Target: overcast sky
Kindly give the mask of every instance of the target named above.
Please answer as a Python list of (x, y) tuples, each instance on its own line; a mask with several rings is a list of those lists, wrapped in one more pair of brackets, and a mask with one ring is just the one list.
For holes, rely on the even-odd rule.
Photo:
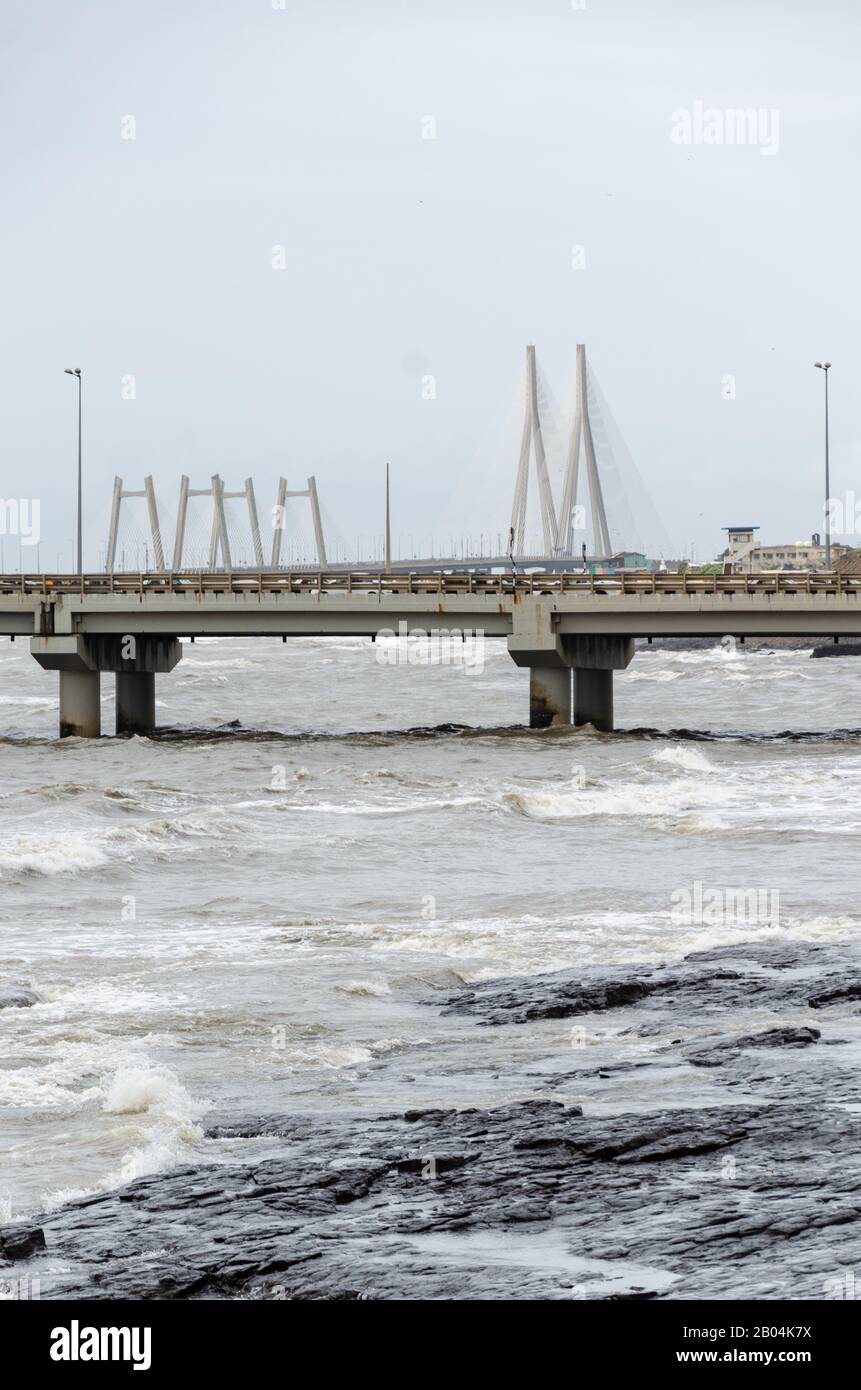
[[(84, 368), (86, 563), (96, 565), (104, 541), (114, 472), (135, 488), (150, 471), (170, 513), (182, 470), (201, 488), (217, 470), (232, 487), (252, 473), (263, 511), (282, 472), (295, 487), (314, 472), (325, 508), (351, 546), (381, 530), (385, 461), (392, 463), (396, 529), (405, 550), (453, 535), (507, 530), (517, 461), (516, 407), (527, 341), (560, 399), (566, 395), (581, 340), (677, 552), (712, 556), (727, 523), (758, 523), (771, 542), (805, 536), (822, 525), (822, 379), (813, 359), (831, 358), (833, 494), (860, 485), (859, 192), (861, 9), (849, 0), (585, 0), (377, 0), (111, 0), (4, 7), (0, 96), (3, 148), (2, 496), (41, 498), (42, 568), (73, 561), (76, 386), (62, 368)], [(674, 112), (755, 107), (766, 114), (756, 144), (673, 142)], [(6, 536), (6, 568), (18, 567), (18, 543)]]

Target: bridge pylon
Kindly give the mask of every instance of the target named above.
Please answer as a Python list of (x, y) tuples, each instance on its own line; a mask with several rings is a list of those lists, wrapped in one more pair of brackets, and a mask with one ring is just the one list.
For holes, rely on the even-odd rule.
[(526, 381), (524, 421), (511, 520), (512, 547), (514, 553), (523, 554), (525, 541), (530, 455), (534, 452), (537, 483), (545, 552), (549, 555), (555, 553), (557, 546), (557, 521), (552, 489), (547, 466), (539, 405), (535, 345), (528, 345), (526, 349)]
[(158, 511), (152, 476), (145, 477), (143, 490), (125, 490), (123, 484), (123, 479), (116, 475), (114, 482), (106, 561), (106, 573), (114, 573), (115, 567), (116, 553), (122, 502), (128, 498), (146, 498), (149, 523), (153, 544), (153, 553), (156, 571), (164, 571), (165, 566)]
[(598, 468), (589, 409), (589, 393), (585, 344), (578, 344), (576, 350), (576, 390), (574, 419), (570, 436), (559, 523), (560, 554), (573, 556), (578, 519), (583, 509), (578, 504), (579, 467), (581, 442), (585, 457), (585, 467), (592, 517), (593, 541), (596, 553), (608, 558), (612, 551), (602, 486)]
[(276, 504), (273, 515), (273, 539), (271, 565), (273, 569), (279, 569), (282, 538), (286, 519), (285, 503), (287, 498), (308, 498), (311, 512), (317, 561), (321, 568), (328, 566), (320, 508), (315, 478), (312, 474), (307, 480), (306, 489), (288, 490), (286, 479), (282, 477), (279, 480)]

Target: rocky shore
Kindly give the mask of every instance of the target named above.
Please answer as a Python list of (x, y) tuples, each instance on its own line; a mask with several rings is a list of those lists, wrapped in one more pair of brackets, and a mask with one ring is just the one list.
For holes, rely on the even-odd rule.
[[(836, 1298), (861, 1259), (861, 1111), (857, 1081), (861, 1056), (861, 975), (857, 945), (774, 941), (701, 952), (674, 966), (542, 975), (483, 983), (457, 992), (442, 1007), (480, 1028), (514, 1028), (538, 1020), (571, 1020), (572, 1047), (526, 1078), (532, 1097), (491, 1109), (435, 1109), (377, 1116), (223, 1116), (212, 1119), (208, 1133), (223, 1161), (160, 1174), (71, 1204), (34, 1222), (0, 1228), (0, 1278), (37, 1276), (43, 1298), (540, 1299)], [(589, 1032), (611, 1024), (619, 1041), (617, 1062), (590, 1065)], [(229, 1161), (237, 1140), (271, 1135), (270, 1156), (253, 1164)]]

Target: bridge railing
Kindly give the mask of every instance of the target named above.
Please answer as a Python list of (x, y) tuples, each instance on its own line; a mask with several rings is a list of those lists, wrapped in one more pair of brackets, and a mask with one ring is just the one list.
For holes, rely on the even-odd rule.
[(442, 573), (294, 572), (237, 570), (229, 573), (214, 571), (171, 573), (126, 573), (70, 575), (0, 575), (0, 595), (16, 595), (44, 598), (52, 596), (163, 595), (191, 596), (212, 593), (320, 594), (337, 593), (505, 596), (530, 594), (551, 596), (564, 594), (649, 596), (653, 595), (766, 594), (860, 594), (861, 576), (792, 571), (763, 574), (733, 575), (674, 573), (592, 575), (584, 572), (535, 574), (493, 573), (446, 574)]

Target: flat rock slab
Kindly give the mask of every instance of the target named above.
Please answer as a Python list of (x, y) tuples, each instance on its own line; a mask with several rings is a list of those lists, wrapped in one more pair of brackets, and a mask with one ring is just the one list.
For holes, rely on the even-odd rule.
[[(589, 1119), (553, 1102), (537, 1101), (485, 1111), (449, 1111), (351, 1124), (343, 1119), (252, 1118), (213, 1128), (213, 1136), (277, 1135), (285, 1142), (281, 1154), (255, 1166), (198, 1167), (152, 1177), (53, 1213), (38, 1225), (58, 1273), (41, 1274), (41, 1297), (140, 1298), (261, 1297), (318, 1298), (563, 1298), (651, 1292), (657, 1297), (823, 1297), (823, 1281), (857, 1265), (861, 1252), (857, 1117), (833, 1109), (791, 1105)], [(19, 1227), (1, 1246), (8, 1259), (39, 1250), (40, 1236)]]
[(557, 972), (478, 983), (451, 996), (442, 1012), (470, 1016), (483, 1025), (530, 1022), (546, 1018), (562, 1018), (645, 1005), (683, 1019), (747, 1008), (825, 1007), (861, 998), (861, 981), (857, 949), (851, 944), (822, 946), (803, 942), (774, 945), (752, 943), (692, 954), (675, 966), (641, 968), (627, 974), (622, 966), (612, 971)]
[[(649, 1014), (641, 1061), (544, 1077), (544, 1085), (587, 1076), (596, 1098), (622, 1078), (669, 1077), (659, 1104), (646, 1111), (601, 1114), (600, 1106), (537, 1098), (487, 1109), (420, 1108), (390, 1115), (227, 1115), (212, 1118), (207, 1134), (214, 1162), (177, 1169), (69, 1204), (32, 1223), (0, 1228), (0, 1273), (39, 1275), (42, 1298), (540, 1299), (597, 1298), (820, 1299), (861, 1261), (861, 1120), (857, 1085), (861, 1023), (845, 982), (858, 972), (857, 947), (777, 943), (704, 952), (668, 969), (638, 972), (626, 968), (577, 981), (568, 972), (482, 984), (453, 997), (445, 1007), (488, 1027), (524, 1022), (524, 1010), (563, 1003)], [(809, 999), (825, 997), (815, 1026), (785, 1020), (786, 1010), (805, 1016)], [(752, 1001), (759, 1028), (728, 1027), (727, 1020)], [(709, 1036), (680, 1044), (674, 1032), (689, 1023), (694, 1016)], [(259, 1145), (267, 1135), (267, 1158), (243, 1163), (235, 1155)], [(711, 1096), (710, 1103), (685, 1104), (688, 1087)]]
[(795, 1048), (806, 1047), (819, 1041), (821, 1035), (820, 1030), (810, 1027), (784, 1027), (767, 1030), (757, 1034), (726, 1039), (699, 1053), (687, 1053), (687, 1059), (692, 1065), (707, 1066), (723, 1065), (731, 1056), (745, 1049), (778, 1047)]

